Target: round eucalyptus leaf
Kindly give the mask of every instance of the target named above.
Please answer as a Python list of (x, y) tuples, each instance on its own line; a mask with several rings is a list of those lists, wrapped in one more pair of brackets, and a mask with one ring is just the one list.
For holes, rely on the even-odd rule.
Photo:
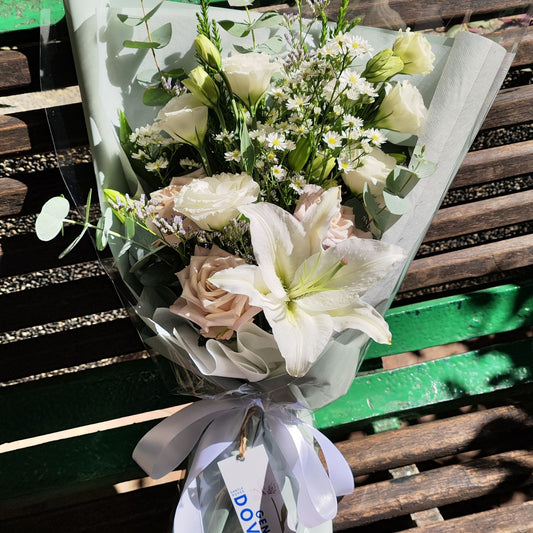
[(70, 206), (69, 201), (63, 197), (53, 197), (44, 204), (36, 220), (35, 227), (36, 233), (38, 238), (43, 241), (50, 241), (61, 232), (65, 217), (69, 214)]

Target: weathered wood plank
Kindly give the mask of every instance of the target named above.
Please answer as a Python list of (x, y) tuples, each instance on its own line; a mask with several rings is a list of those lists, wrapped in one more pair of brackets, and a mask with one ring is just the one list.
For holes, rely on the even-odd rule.
[(492, 182), (501, 179), (524, 174), (531, 172), (533, 159), (533, 140), (525, 141), (477, 151), (469, 152), (466, 156), (451, 186), (452, 189), (462, 187), (475, 185)]
[(9, 178), (0, 178), (0, 216), (4, 216), (16, 214), (20, 212), (25, 199), (28, 189), (26, 185), (17, 180)]
[(498, 94), (482, 126), (482, 129), (487, 129), (506, 126), (533, 121), (533, 85), (527, 85), (514, 88), (501, 90)]
[(56, 333), (46, 334), (45, 340), (41, 337), (35, 337), (10, 343), (4, 343), (0, 345), (0, 358), (2, 365), (0, 372), (0, 381), (9, 381), (19, 379), (36, 374), (46, 373), (65, 368), (73, 367), (127, 354), (142, 351), (144, 347), (134, 326), (129, 318), (122, 318), (89, 326), (85, 326)]
[(15, 87), (21, 87), (27, 85), (31, 82), (31, 77), (28, 66), (28, 61), (25, 55), (19, 51), (11, 50), (0, 50), (0, 70), (1, 74), (0, 79), (0, 90), (4, 90), (11, 89)]
[(20, 119), (10, 116), (5, 115), (0, 117), (0, 137), (2, 138), (2, 142), (0, 146), (0, 155), (31, 150), (31, 143), (27, 125)]
[(334, 531), (340, 531), (352, 527), (462, 501), (479, 497), (492, 493), (512, 489), (531, 484), (533, 480), (533, 452), (529, 451), (516, 450), (474, 460), (465, 464), (448, 466), (407, 477), (380, 482), (356, 488), (353, 494), (344, 497), (339, 504), (339, 511), (335, 521)]
[(504, 406), (407, 427), (396, 431), (369, 435), (363, 439), (338, 442), (337, 446), (350, 465), (355, 476), (388, 469), (461, 453), (470, 450), (487, 450), (499, 445), (500, 451), (505, 445), (504, 436), (511, 431), (516, 437), (514, 444), (533, 435), (533, 421), (526, 411), (516, 406)]
[(482, 531), (485, 533), (526, 533), (531, 530), (531, 526), (533, 523), (533, 501), (529, 501), (522, 504), (510, 505), (487, 511), (457, 518), (452, 519), (441, 523), (428, 525), (423, 527), (416, 528), (416, 533), (469, 533), (475, 531)]
[(438, 211), (435, 216), (429, 229), (424, 238), (424, 242), (433, 241), (443, 239), (528, 221), (533, 219), (533, 189), (517, 193), (445, 208)]
[(406, 275), (400, 288), (400, 293), (422, 287), (428, 287), (458, 280), (479, 277), (498, 272), (531, 266), (533, 255), (533, 234), (514, 238), (433, 256), (417, 259), (412, 263)]

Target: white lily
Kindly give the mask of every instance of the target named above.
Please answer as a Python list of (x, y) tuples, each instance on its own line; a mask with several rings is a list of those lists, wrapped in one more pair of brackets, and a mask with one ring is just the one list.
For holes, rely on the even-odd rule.
[(321, 248), (332, 219), (340, 204), (340, 191), (334, 187), (324, 193), (320, 202), (310, 208), (301, 222), (280, 207), (265, 202), (243, 206), (240, 210), (250, 221), (251, 237), (257, 265), (243, 265), (218, 272), (209, 279), (212, 283), (229, 292), (247, 295), (251, 305), (261, 307), (272, 329), (273, 336), (286, 362), (287, 372), (294, 377), (303, 376), (322, 352), (334, 333), (350, 328), (362, 331), (379, 343), (390, 343), (390, 333), (386, 322), (373, 307), (361, 299), (368, 289), (378, 282), (405, 253), (398, 247), (370, 239), (350, 238), (326, 250)]

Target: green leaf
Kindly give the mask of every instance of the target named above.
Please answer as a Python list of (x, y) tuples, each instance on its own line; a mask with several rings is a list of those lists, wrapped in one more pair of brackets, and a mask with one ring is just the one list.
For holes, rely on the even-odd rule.
[(120, 21), (128, 25), (133, 26), (137, 26), (149, 20), (157, 11), (164, 2), (163, 0), (150, 11), (145, 16), (141, 18), (137, 17), (133, 17), (123, 14), (118, 14), (117, 17)]
[(159, 42), (159, 46), (156, 48), (162, 48), (167, 46), (171, 39), (172, 35), (172, 24), (169, 22), (162, 26), (151, 33), (152, 40)]
[(129, 145), (130, 143), (129, 139), (132, 132), (131, 126), (130, 126), (125, 113), (121, 110), (119, 110), (120, 123), (119, 136), (121, 144), (125, 145)]
[(132, 246), (132, 242), (127, 240), (120, 250), (118, 254), (118, 257), (120, 257), (127, 253), (128, 251), (131, 247)]
[(403, 215), (411, 210), (411, 202), (406, 198), (401, 197), (384, 190), (383, 193), (384, 198), (387, 208), (392, 214), (397, 215)]
[(251, 26), (252, 29), (262, 28), (266, 27), (270, 27), (278, 25), (283, 21), (283, 17), (274, 11), (267, 11), (262, 14)]
[(126, 218), (125, 221), (126, 238), (128, 239), (132, 239), (135, 235), (136, 229), (136, 223), (135, 219), (131, 218)]
[(246, 23), (242, 23), (229, 20), (224, 20), (219, 22), (219, 25), (225, 30), (232, 35), (238, 37), (243, 37), (247, 36), (250, 32), (252, 28), (251, 24)]
[(140, 41), (127, 40), (123, 42), (123, 46), (127, 48), (140, 49), (153, 49), (160, 48), (160, 42)]
[(69, 201), (63, 197), (53, 197), (44, 204), (36, 220), (35, 226), (35, 230), (38, 238), (43, 241), (50, 241), (57, 235), (60, 233), (63, 227), (63, 221), (68, 214), (70, 209)]
[(153, 87), (159, 85), (161, 81), (159, 76), (159, 72), (155, 69), (151, 69), (149, 70), (145, 70), (136, 75), (136, 79), (138, 83), (144, 87)]
[(172, 36), (172, 27), (171, 23), (167, 23), (162, 26), (151, 33), (151, 40), (140, 41), (130, 40), (123, 41), (123, 46), (127, 48), (140, 49), (159, 49), (168, 45)]
[(65, 257), (81, 240), (88, 229), (88, 225), (84, 225), (84, 226), (81, 232), (75, 240), (57, 257), (61, 259)]
[(255, 162), (255, 155), (252, 143), (249, 134), (247, 126), (245, 122), (243, 120), (239, 125), (240, 148), (243, 164), (245, 171), (251, 174), (253, 170)]
[(435, 172), (436, 168), (436, 164), (432, 162), (427, 160), (423, 160), (416, 165), (415, 170), (416, 175), (419, 179), (423, 179), (429, 177)]
[(113, 212), (111, 209), (107, 209), (104, 214), (99, 220), (97, 226), (98, 230), (96, 232), (96, 243), (97, 249), (101, 251), (107, 246), (108, 240), (108, 233), (112, 226), (113, 220)]
[(277, 35), (273, 37), (262, 43), (257, 47), (257, 51), (267, 53), (271, 55), (275, 55), (280, 53), (284, 47), (284, 42), (281, 36)]
[(164, 105), (173, 98), (173, 95), (161, 87), (153, 87), (145, 90), (143, 97), (143, 104), (149, 106), (160, 106)]

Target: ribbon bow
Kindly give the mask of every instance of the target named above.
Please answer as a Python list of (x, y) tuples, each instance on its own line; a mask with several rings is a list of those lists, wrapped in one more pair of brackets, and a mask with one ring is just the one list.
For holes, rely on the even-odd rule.
[[(151, 430), (140, 440), (133, 453), (133, 458), (151, 478), (157, 479), (169, 473), (185, 460), (192, 450), (197, 446), (176, 512), (174, 523), (175, 531), (182, 530), (187, 525), (186, 531), (204, 532), (195, 478), (230, 447), (235, 445), (248, 411), (255, 406), (263, 410), (263, 421), (266, 431), (271, 434), (273, 443), (280, 451), (299, 486), (297, 504), (298, 518), (302, 525), (311, 528), (334, 518), (337, 513), (337, 496), (351, 494), (354, 488), (354, 480), (349, 466), (342, 455), (329, 439), (312, 426), (304, 422), (295, 415), (293, 409), (254, 397), (237, 397), (200, 400), (177, 412), (161, 422)], [(306, 438), (305, 434), (312, 435), (321, 448), (329, 471), (329, 477), (324, 469), (314, 448), (312, 439)]]

